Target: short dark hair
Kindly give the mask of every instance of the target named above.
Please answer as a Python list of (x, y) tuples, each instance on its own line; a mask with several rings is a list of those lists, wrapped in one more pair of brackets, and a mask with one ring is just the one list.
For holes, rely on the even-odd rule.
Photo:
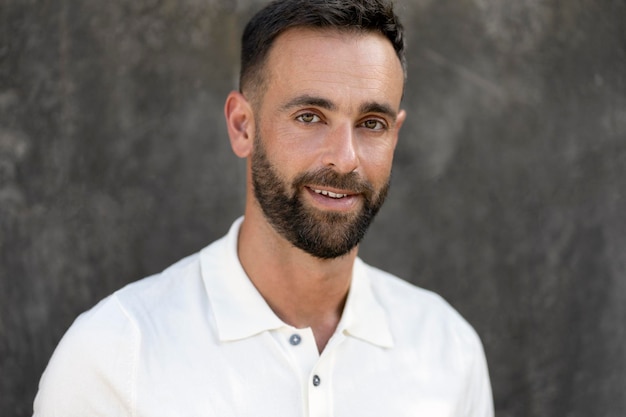
[(406, 64), (403, 28), (393, 9), (393, 3), (388, 0), (275, 0), (253, 16), (244, 29), (241, 52), (240, 92), (249, 89), (260, 89), (265, 81), (261, 73), (268, 54), (276, 37), (288, 29), (298, 27), (321, 28), (330, 28), (339, 30), (363, 32), (378, 32), (390, 41), (401, 63), (406, 79)]

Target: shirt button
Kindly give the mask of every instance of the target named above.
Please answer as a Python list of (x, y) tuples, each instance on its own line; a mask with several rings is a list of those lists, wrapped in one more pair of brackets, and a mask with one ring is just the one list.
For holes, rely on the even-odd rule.
[(300, 344), (301, 340), (302, 340), (300, 335), (296, 334), (292, 334), (289, 340), (289, 341), (291, 345), (296, 346)]
[(315, 387), (319, 386), (321, 382), (320, 377), (318, 375), (314, 375), (313, 378), (312, 382)]

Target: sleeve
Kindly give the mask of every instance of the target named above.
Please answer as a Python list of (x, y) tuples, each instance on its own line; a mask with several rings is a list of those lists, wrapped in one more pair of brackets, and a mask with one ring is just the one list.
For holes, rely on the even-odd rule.
[(136, 357), (139, 344), (139, 333), (134, 323), (113, 295), (102, 301), (91, 310), (78, 317), (59, 343), (40, 381), (39, 390), (34, 402), (34, 417), (43, 417), (130, 416), (134, 415), (134, 388)]
[(468, 377), (468, 384), (466, 394), (466, 410), (463, 416), (472, 417), (494, 417), (494, 409), (492, 393), (487, 363), (483, 347), (478, 335), (476, 335), (476, 342), (473, 351), (473, 356)]

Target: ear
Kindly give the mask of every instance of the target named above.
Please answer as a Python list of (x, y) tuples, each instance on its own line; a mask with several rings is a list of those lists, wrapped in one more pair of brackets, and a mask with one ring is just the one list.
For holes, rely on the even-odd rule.
[(254, 116), (251, 105), (243, 95), (236, 91), (232, 91), (228, 96), (225, 103), (224, 112), (229, 136), (233, 152), (240, 158), (245, 158), (249, 156), (252, 150), (253, 144), (254, 128)]
[(406, 119), (406, 111), (402, 109), (401, 109), (398, 114), (396, 118), (395, 126), (394, 143), (394, 150), (398, 140), (399, 134), (399, 132)]

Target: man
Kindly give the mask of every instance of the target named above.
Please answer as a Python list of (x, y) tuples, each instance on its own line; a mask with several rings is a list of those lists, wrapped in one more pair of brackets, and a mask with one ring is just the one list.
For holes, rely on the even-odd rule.
[(383, 0), (281, 0), (266, 7), (251, 20), (243, 35), (240, 92), (231, 92), (225, 103), (225, 116), (232, 148), (237, 157), (247, 158), (247, 188), (245, 216), (235, 222), (227, 236), (160, 273), (123, 288), (80, 317), (64, 337), (44, 374), (35, 403), (36, 416), (370, 416), (487, 417), (493, 415), (490, 386), (482, 346), (473, 329), (440, 298), (363, 263), (357, 256), (358, 243), (386, 196), (393, 154), (405, 113), (400, 107), (405, 78), (402, 28), (390, 5)]

